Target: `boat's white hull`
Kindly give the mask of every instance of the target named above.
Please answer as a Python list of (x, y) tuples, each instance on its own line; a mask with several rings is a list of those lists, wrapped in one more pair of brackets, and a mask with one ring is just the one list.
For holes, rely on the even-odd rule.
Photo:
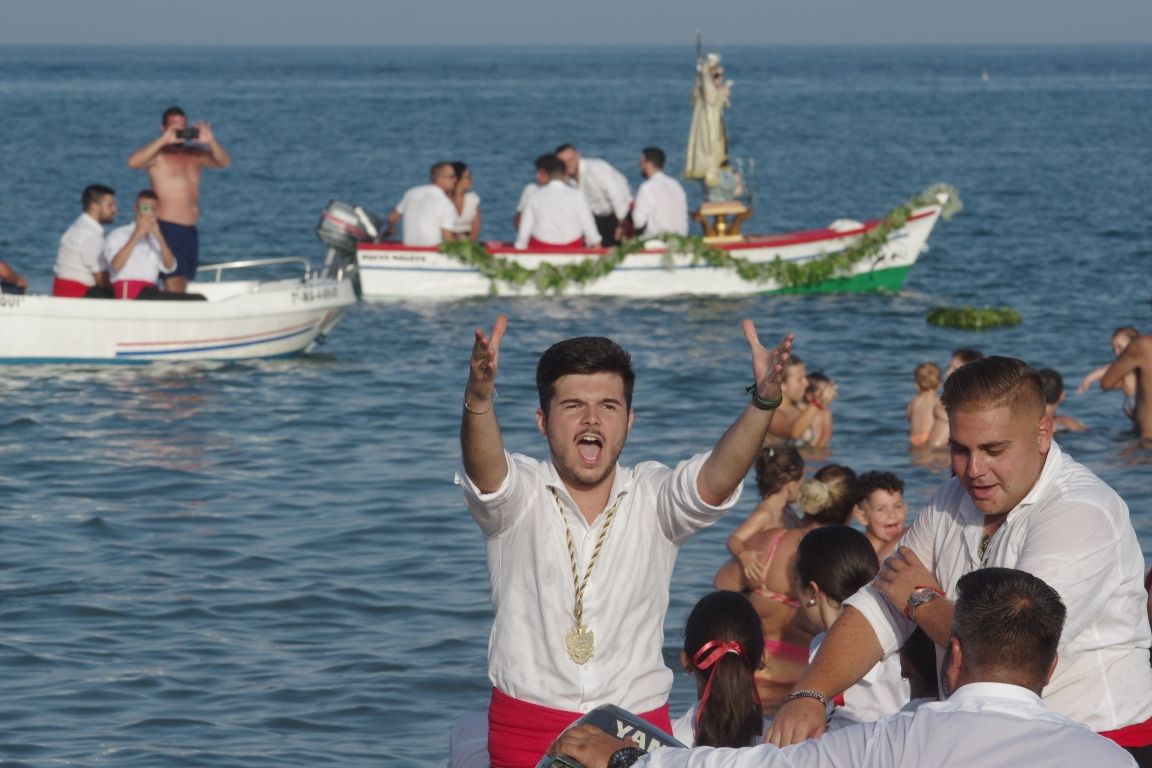
[[(395, 243), (361, 243), (357, 249), (357, 266), (362, 296), (366, 299), (401, 298), (458, 298), (493, 294), (537, 293), (532, 284), (519, 288), (486, 278), (475, 268), (433, 248), (408, 247)], [(691, 255), (668, 255), (662, 247), (630, 255), (608, 275), (586, 284), (570, 286), (566, 292), (590, 295), (657, 297), (680, 295), (732, 296), (779, 292), (787, 288), (775, 282), (753, 282), (742, 279), (733, 270), (692, 263)], [(893, 233), (877, 255), (856, 264), (851, 271), (819, 284), (798, 289), (811, 292), (897, 290), (922, 251), (942, 209), (936, 205), (918, 209), (901, 228)], [(780, 261), (803, 264), (850, 247), (879, 223), (871, 222), (841, 230), (828, 229), (751, 239), (747, 242), (718, 246), (753, 262)], [(512, 260), (534, 270), (544, 263), (573, 263), (606, 252), (594, 249), (568, 249), (536, 252), (489, 245), (492, 255)]]
[(188, 291), (205, 295), (209, 301), (135, 301), (61, 298), (39, 295), (0, 295), (0, 362), (136, 362), (156, 360), (224, 360), (289, 356), (309, 350), (328, 333), (357, 298), (350, 280), (320, 279), (267, 281), (236, 281), (191, 284)]

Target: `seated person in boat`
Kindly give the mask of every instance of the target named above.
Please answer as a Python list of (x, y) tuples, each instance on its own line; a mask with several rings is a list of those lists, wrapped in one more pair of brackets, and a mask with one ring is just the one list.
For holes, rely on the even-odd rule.
[(82, 194), (82, 213), (65, 232), (60, 240), (54, 271), (52, 296), (82, 298), (94, 287), (108, 288), (110, 283), (106, 264), (102, 258), (105, 234), (103, 225), (114, 223), (117, 211), (114, 189), (106, 186), (95, 184), (85, 188)]
[(23, 275), (15, 270), (5, 262), (0, 259), (0, 292), (18, 294), (23, 294), (27, 288), (27, 280)]
[(481, 225), (480, 197), (473, 189), (474, 180), (472, 172), (468, 165), (461, 161), (454, 161), (452, 165), (456, 175), (456, 183), (453, 189), (452, 200), (457, 216), (452, 229), (457, 239), (477, 240)]
[(404, 217), (403, 244), (410, 246), (435, 246), (455, 239), (454, 229), (458, 216), (452, 197), (457, 181), (457, 174), (452, 162), (442, 161), (430, 166), (430, 183), (408, 189), (396, 207), (388, 216), (384, 237), (390, 237), (394, 234), (396, 223)]
[(144, 190), (138, 194), (135, 203), (135, 222), (112, 230), (105, 240), (104, 257), (109, 267), (111, 282), (115, 298), (122, 299), (136, 299), (145, 288), (155, 290), (160, 274), (169, 274), (177, 268), (176, 260), (160, 229), (157, 216), (158, 198), (152, 190)]
[(590, 209), (580, 191), (565, 183), (565, 165), (555, 154), (545, 154), (535, 160), (537, 183), (541, 186), (529, 197), (522, 215), (515, 244), (516, 249), (559, 247), (598, 247), (602, 242)]
[(632, 214), (633, 224), (637, 233), (641, 233), (646, 237), (657, 237), (667, 234), (686, 236), (688, 232), (688, 210), (686, 194), (681, 184), (663, 172), (666, 156), (663, 150), (657, 147), (649, 147), (642, 150), (639, 168), (645, 179), (638, 189)]
[(495, 409), (495, 390), (507, 320), (500, 315), (490, 335), (477, 329), (461, 411), (461, 469), (457, 475), (470, 513), (485, 535), (494, 617), (489, 646), (489, 676), (493, 686), (488, 719), (490, 764), (496, 768), (533, 768), (551, 741), (578, 716), (602, 704), (613, 703), (670, 732), (668, 697), (674, 678), (661, 653), (672, 571), (682, 543), (713, 523), (738, 502), (740, 486), (758, 451), (778, 400), (784, 361), (790, 353), (791, 334), (772, 351), (763, 346), (750, 319), (743, 322), (752, 364), (751, 400), (712, 449), (671, 467), (651, 460), (627, 468), (618, 463), (633, 422), (632, 394), (635, 376), (628, 353), (606, 337), (583, 337), (558, 341), (541, 355), (535, 372), (539, 401), (535, 424), (550, 446), (548, 461), (507, 452)]
[(580, 191), (591, 211), (602, 242), (607, 246), (617, 245), (624, 238), (625, 222), (629, 214), (632, 197), (627, 178), (618, 170), (606, 161), (598, 158), (585, 158), (570, 144), (562, 144), (556, 148), (555, 154), (565, 166), (566, 180)]

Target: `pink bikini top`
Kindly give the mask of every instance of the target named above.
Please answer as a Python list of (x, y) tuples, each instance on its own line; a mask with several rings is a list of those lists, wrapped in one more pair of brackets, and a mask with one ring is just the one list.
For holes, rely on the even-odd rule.
[[(761, 585), (760, 587), (754, 590), (754, 593), (770, 600), (792, 608), (800, 608), (800, 602), (796, 599), (786, 595), (770, 590), (765, 586)], [(776, 552), (781, 539), (788, 531), (782, 529), (771, 541), (765, 555), (765, 565), (766, 569), (770, 566)]]

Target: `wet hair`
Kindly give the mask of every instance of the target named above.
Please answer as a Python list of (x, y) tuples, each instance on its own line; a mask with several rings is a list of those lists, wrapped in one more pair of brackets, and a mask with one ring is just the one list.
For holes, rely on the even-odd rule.
[(554, 149), (552, 154), (557, 155), (563, 152), (569, 150), (575, 150), (575, 148), (572, 144), (568, 143), (564, 143), (559, 145)]
[(540, 171), (544, 171), (549, 177), (554, 179), (562, 177), (565, 173), (565, 166), (562, 160), (553, 153), (538, 156), (535, 161), (535, 168)]
[[(700, 599), (692, 610), (686, 623), (683, 650), (690, 662), (694, 675), (709, 681), (710, 686), (706, 700), (698, 703), (695, 739), (696, 746), (728, 747), (750, 746), (763, 731), (763, 716), (753, 673), (760, 665), (764, 647), (762, 624), (757, 612), (742, 594), (729, 591), (715, 591)], [(739, 649), (723, 654), (707, 669), (696, 668), (696, 656), (704, 646), (714, 641), (739, 643)]]
[(162, 113), (162, 126), (166, 127), (170, 118), (177, 116), (188, 118), (186, 114), (182, 108), (178, 106), (171, 106)]
[(961, 361), (962, 365), (970, 363), (985, 357), (984, 353), (978, 350), (971, 348), (958, 348), (953, 351), (951, 357), (957, 358)]
[(647, 147), (642, 150), (642, 156), (653, 165), (662, 170), (666, 162), (666, 154), (660, 147)]
[(917, 366), (914, 373), (915, 381), (918, 389), (926, 391), (934, 390), (941, 384), (942, 374), (940, 367), (936, 363), (930, 362), (926, 362)]
[(797, 502), (807, 523), (842, 525), (849, 519), (856, 500), (856, 473), (849, 468), (841, 465), (828, 465), (819, 470), (801, 486)]
[(799, 451), (792, 447), (766, 447), (758, 452), (755, 463), (756, 481), (761, 498), (774, 494), (789, 482), (802, 479), (806, 463)]
[(464, 173), (468, 170), (469, 166), (462, 161), (456, 160), (458, 161), (452, 161), (451, 164), (457, 176), (458, 180), (463, 177)]
[(577, 337), (555, 343), (544, 352), (538, 363), (536, 378), (541, 410), (546, 414), (551, 400), (555, 392), (555, 382), (563, 376), (574, 374), (612, 373), (620, 376), (623, 381), (626, 406), (631, 409), (635, 377), (629, 354), (616, 343), (606, 337)]
[(1044, 581), (1026, 572), (1010, 568), (988, 567), (969, 572), (958, 581), (952, 632), (960, 641), (965, 672), (983, 677), (991, 675), (1002, 681), (1017, 681), (1024, 686), (1038, 692), (1046, 682), (1052, 663), (1055, 659), (1067, 610), (1058, 593)]
[(1062, 376), (1055, 369), (1048, 368), (1037, 370), (1042, 386), (1044, 401), (1047, 405), (1053, 405), (1058, 404), (1065, 390)]
[(450, 161), (439, 161), (430, 166), (429, 175), (430, 180), (434, 182), (442, 170), (446, 168), (454, 168), (454, 163)]
[(100, 202), (102, 198), (108, 195), (115, 195), (114, 190), (108, 186), (97, 184), (87, 186), (83, 191), (82, 196), (82, 209), (86, 211), (91, 206)]
[(905, 486), (904, 481), (891, 472), (874, 470), (861, 474), (856, 480), (857, 504), (867, 500), (874, 491), (881, 490), (903, 494)]
[(830, 525), (810, 530), (801, 540), (797, 548), (794, 565), (798, 579), (803, 587), (814, 582), (824, 594), (837, 603), (841, 603), (871, 581), (879, 570), (879, 562), (874, 548), (864, 533), (845, 525)]
[(1018, 359), (1000, 356), (990, 356), (966, 364), (957, 370), (945, 381), (941, 401), (946, 411), (951, 414), (958, 410), (971, 409), (989, 409), (1007, 407), (1015, 411), (1032, 410), (1038, 417), (1043, 415), (1045, 402), (1043, 386), (1040, 377), (1032, 367)]
[(159, 199), (157, 195), (153, 190), (149, 189), (144, 189), (139, 192), (136, 197), (136, 200), (147, 199), (153, 200), (158, 202)]

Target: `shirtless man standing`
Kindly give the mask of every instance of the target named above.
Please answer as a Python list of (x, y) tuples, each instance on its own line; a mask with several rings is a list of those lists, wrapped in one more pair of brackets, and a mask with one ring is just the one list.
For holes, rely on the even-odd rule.
[(174, 106), (164, 112), (162, 118), (162, 134), (155, 140), (135, 151), (128, 159), (129, 168), (148, 170), (152, 187), (159, 197), (159, 226), (177, 261), (177, 270), (165, 277), (165, 290), (176, 293), (185, 293), (187, 283), (195, 277), (198, 263), (198, 237), (197, 226), (200, 214), (200, 182), (203, 168), (227, 168), (231, 162), (230, 154), (216, 141), (209, 123), (198, 122), (189, 130), (187, 116), (180, 107)]
[(1132, 415), (1138, 433), (1142, 441), (1152, 441), (1152, 334), (1133, 338), (1116, 360), (1107, 369), (1100, 380), (1100, 387), (1106, 390), (1117, 389), (1123, 386), (1125, 376), (1129, 373), (1134, 373), (1136, 378), (1136, 400), (1135, 409)]

